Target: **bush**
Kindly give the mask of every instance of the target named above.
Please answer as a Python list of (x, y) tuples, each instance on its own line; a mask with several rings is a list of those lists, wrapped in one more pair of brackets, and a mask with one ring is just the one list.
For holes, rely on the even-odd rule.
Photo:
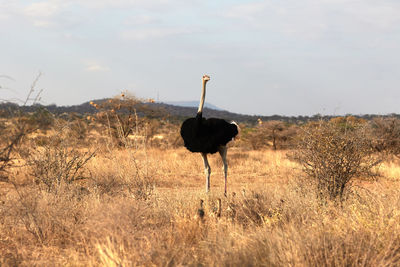
[(243, 137), (250, 145), (254, 150), (261, 149), (266, 147), (270, 147), (274, 150), (292, 148), (297, 131), (297, 126), (288, 124), (282, 121), (269, 121), (263, 122), (259, 119), (259, 124), (255, 128), (243, 130)]
[(20, 116), (10, 120), (9, 122), (5, 123), (0, 129), (0, 134), (2, 138), (0, 145), (0, 181), (8, 181), (8, 172), (11, 167), (14, 167), (16, 162), (16, 150), (25, 136), (34, 131), (34, 129), (29, 126), (26, 121), (26, 117)]
[(98, 111), (94, 117), (88, 116), (88, 119), (99, 123), (106, 127), (108, 135), (116, 141), (119, 146), (123, 147), (124, 145), (121, 141), (122, 138), (127, 138), (131, 135), (139, 144), (139, 141), (146, 141), (147, 137), (146, 127), (147, 119), (142, 117), (138, 110), (139, 106), (142, 106), (142, 101), (135, 97), (126, 93), (122, 93), (120, 96), (96, 103), (90, 102), (91, 105), (95, 107)]
[(48, 192), (51, 191), (63, 183), (69, 184), (75, 181), (82, 179), (87, 178), (85, 166), (95, 155), (95, 153), (90, 151), (82, 152), (71, 146), (69, 140), (70, 130), (66, 127), (62, 127), (57, 129), (54, 135), (49, 138), (49, 142), (42, 148), (37, 147), (33, 150), (27, 151), (28, 155), (27, 162), (31, 169), (30, 173), (34, 178), (37, 184), (44, 184)]
[(400, 156), (400, 120), (391, 116), (390, 118), (376, 118), (370, 122), (370, 130), (371, 138), (373, 141), (373, 146), (376, 151), (391, 155), (398, 157)]
[(349, 129), (341, 126), (333, 122), (320, 122), (320, 123), (306, 126), (303, 131), (299, 139), (298, 149), (292, 156), (301, 164), (306, 175), (316, 181), (319, 193), (323, 195), (327, 194), (332, 199), (343, 198), (343, 194), (346, 187), (353, 178), (362, 175), (370, 177), (376, 175), (371, 171), (382, 161), (377, 156), (373, 154), (374, 151), (368, 138), (366, 128), (362, 126), (353, 126)]

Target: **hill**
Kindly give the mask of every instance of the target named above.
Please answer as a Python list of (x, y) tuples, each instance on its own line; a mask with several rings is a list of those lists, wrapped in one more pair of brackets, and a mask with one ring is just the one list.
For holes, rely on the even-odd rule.
[[(174, 106), (189, 107), (195, 107), (197, 108), (199, 104), (198, 101), (168, 101), (163, 103)], [(209, 103), (205, 103), (204, 106), (206, 108), (217, 110), (224, 110), (214, 105)]]
[[(203, 111), (204, 117), (208, 118), (213, 117), (222, 118), (229, 121), (232, 120), (241, 123), (251, 124), (253, 125), (257, 123), (258, 119), (265, 121), (274, 120), (284, 121), (290, 123), (303, 123), (311, 120), (328, 119), (338, 116), (323, 116), (319, 115), (309, 116), (288, 116), (274, 115), (268, 116), (254, 115), (250, 115), (235, 113), (223, 110), (218, 110), (205, 107)], [(139, 116), (147, 116), (153, 118), (166, 118), (172, 121), (180, 122), (189, 117), (194, 117), (197, 111), (197, 107), (190, 107), (180, 106), (164, 103), (140, 103), (135, 106)], [(110, 100), (108, 99), (100, 99), (98, 100), (89, 101), (78, 105), (67, 106), (47, 105), (42, 105), (38, 104), (31, 106), (20, 106), (11, 102), (0, 103), (0, 110), (3, 111), (1, 116), (6, 116), (16, 110), (21, 110), (24, 112), (34, 112), (39, 108), (43, 108), (56, 115), (60, 115), (66, 113), (74, 113), (78, 115), (92, 114), (98, 111), (89, 102), (99, 103)], [(355, 117), (362, 118), (369, 120), (380, 115), (370, 115), (355, 115)], [(400, 117), (399, 115), (393, 114), (388, 115), (389, 116), (393, 116)]]

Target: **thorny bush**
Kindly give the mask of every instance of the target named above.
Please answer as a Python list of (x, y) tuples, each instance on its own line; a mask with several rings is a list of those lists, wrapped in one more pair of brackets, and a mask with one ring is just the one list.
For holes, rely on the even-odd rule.
[(358, 176), (371, 177), (377, 174), (372, 171), (380, 164), (381, 160), (378, 156), (374, 154), (374, 150), (371, 145), (371, 141), (367, 136), (366, 128), (362, 125), (353, 126), (350, 128), (339, 126), (333, 122), (321, 122), (305, 126), (299, 139), (298, 150), (292, 154), (293, 158), (297, 160), (302, 166), (305, 174), (316, 181), (318, 192), (321, 196), (328, 196), (332, 199), (336, 199), (339, 197), (341, 201), (346, 187), (352, 179)]
[(27, 159), (27, 164), (30, 166), (31, 174), (34, 178), (37, 184), (44, 184), (48, 192), (58, 188), (63, 183), (69, 184), (75, 181), (88, 178), (85, 166), (88, 162), (91, 159), (95, 156), (95, 152), (88, 151), (82, 152), (75, 148), (70, 142), (70, 129), (65, 125), (63, 126), (59, 126), (54, 135), (50, 137), (50, 142), (43, 147), (37, 147), (33, 150), (28, 151), (29, 155)]

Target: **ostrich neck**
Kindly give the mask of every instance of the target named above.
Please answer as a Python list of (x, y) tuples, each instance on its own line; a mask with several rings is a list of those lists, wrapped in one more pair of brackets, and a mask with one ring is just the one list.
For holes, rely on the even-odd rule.
[(206, 88), (206, 81), (203, 80), (202, 92), (201, 97), (200, 103), (199, 106), (197, 114), (198, 113), (202, 113), (205, 100)]

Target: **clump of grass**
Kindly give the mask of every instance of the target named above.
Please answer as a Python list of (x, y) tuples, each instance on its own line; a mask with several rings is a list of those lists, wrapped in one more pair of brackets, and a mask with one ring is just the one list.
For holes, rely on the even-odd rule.
[(27, 187), (16, 187), (15, 194), (11, 194), (0, 209), (0, 213), (3, 219), (1, 224), (3, 233), (13, 234), (18, 228), (20, 232), (13, 241), (17, 243), (23, 241), (18, 238), (25, 237), (23, 243), (33, 245), (37, 244), (46, 245), (55, 245), (57, 246), (71, 244), (73, 235), (76, 231), (78, 226), (85, 222), (87, 214), (85, 208), (86, 204), (84, 200), (77, 190), (73, 190), (69, 187), (59, 188), (59, 194), (49, 193), (36, 187), (29, 186)]
[(138, 199), (149, 199), (153, 193), (155, 185), (153, 174), (146, 167), (145, 163), (137, 159), (133, 152), (124, 150), (122, 151), (114, 151), (102, 158), (97, 158), (89, 165), (92, 175), (89, 182), (89, 187), (93, 188), (98, 194), (112, 196), (123, 195), (132, 197)]

